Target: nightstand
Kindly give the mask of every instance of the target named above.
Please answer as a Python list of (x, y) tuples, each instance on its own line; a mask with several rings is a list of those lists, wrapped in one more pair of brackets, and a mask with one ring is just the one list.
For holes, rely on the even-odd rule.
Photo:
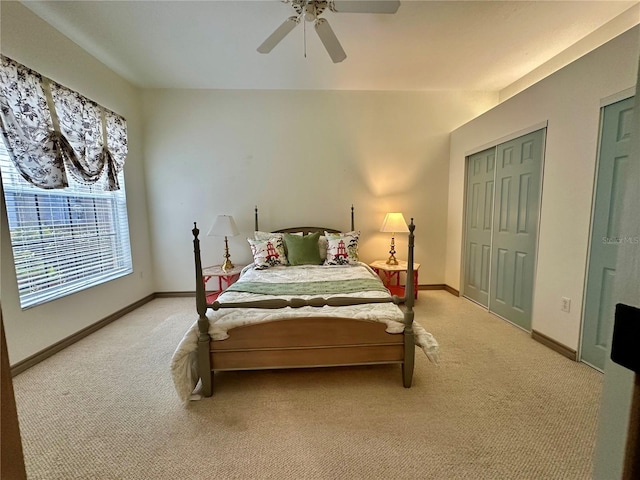
[(207, 303), (213, 303), (224, 290), (237, 281), (241, 272), (245, 265), (236, 266), (232, 269), (225, 271), (222, 270), (221, 265), (216, 265), (203, 268), (202, 272), (203, 280), (205, 287), (205, 292), (207, 289), (207, 282), (213, 278), (217, 278), (217, 290), (206, 292), (206, 299)]
[[(407, 271), (408, 265), (406, 261), (398, 261), (398, 265), (393, 265), (387, 264), (385, 260), (376, 260), (368, 265), (381, 276), (383, 283), (392, 295), (396, 295), (403, 298), (405, 294), (405, 286), (400, 283), (400, 274)], [(419, 263), (413, 263), (414, 298), (418, 299), (418, 272), (420, 265)]]

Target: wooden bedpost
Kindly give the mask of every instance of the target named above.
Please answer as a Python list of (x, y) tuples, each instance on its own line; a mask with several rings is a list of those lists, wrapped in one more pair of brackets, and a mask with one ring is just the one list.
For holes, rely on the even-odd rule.
[(196, 301), (197, 311), (199, 316), (198, 323), (199, 334), (198, 339), (198, 371), (202, 385), (202, 391), (204, 396), (209, 397), (212, 395), (213, 381), (213, 375), (211, 370), (210, 357), (210, 336), (208, 332), (209, 328), (209, 321), (206, 315), (207, 308), (205, 287), (203, 282), (201, 256), (199, 238), (198, 240), (199, 230), (194, 221), (194, 227), (192, 231), (194, 238), (193, 242), (194, 246), (195, 271), (196, 287)]
[(259, 230), (258, 213), (258, 208), (256, 204), (254, 214), (254, 230), (257, 231)]
[(351, 231), (354, 231), (355, 229), (354, 212), (354, 207), (352, 203), (351, 210)]
[(409, 225), (407, 270), (404, 303), (405, 307), (404, 320), (404, 349), (403, 372), (403, 385), (407, 388), (411, 388), (414, 367), (415, 347), (415, 343), (413, 327), (414, 313), (413, 309), (415, 296), (414, 275), (413, 267), (414, 257), (414, 234), (415, 226), (413, 222), (413, 217)]

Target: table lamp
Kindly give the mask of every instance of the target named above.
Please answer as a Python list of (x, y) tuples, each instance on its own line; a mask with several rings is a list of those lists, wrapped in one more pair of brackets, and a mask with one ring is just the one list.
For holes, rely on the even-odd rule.
[(409, 232), (407, 224), (402, 214), (403, 213), (387, 213), (385, 217), (380, 232), (391, 233), (390, 255), (386, 262), (388, 265), (398, 265), (398, 261), (395, 257), (395, 242), (394, 237), (396, 233), (402, 233)]
[(218, 215), (213, 225), (207, 233), (208, 236), (224, 236), (225, 250), (225, 255), (224, 253), (225, 260), (221, 267), (224, 272), (226, 272), (234, 268), (234, 266), (230, 259), (227, 237), (237, 236), (239, 233), (238, 229), (232, 216), (228, 215)]

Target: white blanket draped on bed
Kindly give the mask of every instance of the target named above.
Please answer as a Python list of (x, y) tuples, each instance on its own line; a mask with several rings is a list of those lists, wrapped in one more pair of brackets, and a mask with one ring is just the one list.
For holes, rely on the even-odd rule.
[[(215, 310), (208, 310), (207, 315), (209, 319), (209, 334), (213, 340), (223, 340), (228, 338), (227, 331), (238, 326), (304, 316), (341, 317), (369, 320), (385, 323), (387, 333), (402, 333), (404, 329), (404, 315), (400, 308), (392, 303), (377, 303), (351, 306), (335, 307), (310, 307), (274, 309), (241, 308)], [(244, 269), (238, 282), (300, 283), (327, 281), (327, 272), (331, 271), (331, 280), (348, 280), (378, 278), (376, 274), (364, 263), (351, 266), (315, 266), (275, 267), (264, 270), (256, 270), (250, 265)], [(183, 401), (189, 400), (198, 380), (197, 367), (197, 345), (198, 335), (197, 314), (193, 313), (196, 320), (184, 336), (173, 355), (171, 363), (171, 371), (176, 391)], [(239, 302), (277, 298), (301, 298), (306, 299), (321, 296), (326, 298), (332, 296), (367, 298), (387, 298), (389, 293), (373, 290), (351, 293), (342, 293), (334, 295), (311, 295), (277, 296), (229, 291), (220, 295), (218, 302)], [(438, 363), (439, 346), (435, 338), (414, 320), (415, 342), (433, 363)]]

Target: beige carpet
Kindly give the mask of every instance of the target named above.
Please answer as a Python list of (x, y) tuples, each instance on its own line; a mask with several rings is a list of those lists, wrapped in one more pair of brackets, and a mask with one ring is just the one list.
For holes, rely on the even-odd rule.
[(590, 479), (602, 375), (583, 364), (574, 363), (534, 341), (527, 334), (467, 301), (441, 291), (422, 291), (416, 309), (416, 319), (441, 342), (442, 364), (435, 368), (418, 349), (413, 388), (404, 390), (398, 366), (226, 373), (217, 375), (215, 397), (183, 406), (174, 393), (168, 367), (172, 353), (187, 327), (196, 319), (194, 300), (186, 298), (155, 300), (13, 379), (29, 479), (185, 479), (206, 478), (235, 479)]

